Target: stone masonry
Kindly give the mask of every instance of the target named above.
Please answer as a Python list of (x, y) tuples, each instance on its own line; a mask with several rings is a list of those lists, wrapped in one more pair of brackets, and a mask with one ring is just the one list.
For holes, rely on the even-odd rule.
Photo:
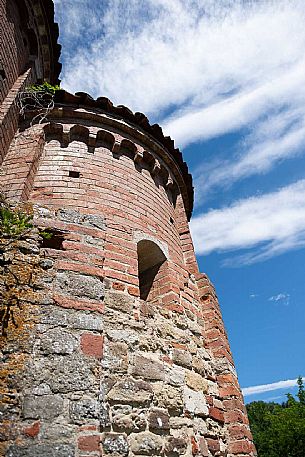
[[(146, 117), (121, 106), (115, 108), (107, 98), (93, 99), (85, 93), (72, 95), (60, 90), (55, 97), (55, 108), (39, 123), (32, 122), (37, 113), (34, 107), (12, 125), (13, 133), (3, 143), (0, 185), (8, 200), (28, 206), (33, 214), (34, 227), (14, 241), (0, 238), (0, 288), (3, 304), (11, 313), (2, 333), (0, 347), (0, 455), (4, 457), (133, 457), (152, 456), (255, 457), (255, 453), (246, 412), (214, 288), (207, 277), (198, 270), (188, 225), (193, 203), (193, 190), (186, 164), (170, 138), (165, 138), (160, 127), (149, 123)], [(54, 36), (46, 34), (43, 43), (51, 49), (49, 54), (38, 51), (36, 67), (53, 83), (57, 79), (53, 54)], [(43, 5), (38, 1), (26, 1), (23, 6), (45, 23), (45, 30), (52, 30), (53, 15), (43, 10), (40, 16), (37, 12)], [(25, 70), (37, 81), (32, 64)], [(40, 234), (43, 230), (51, 235), (46, 238)], [(11, 97), (12, 110), (18, 110)]]

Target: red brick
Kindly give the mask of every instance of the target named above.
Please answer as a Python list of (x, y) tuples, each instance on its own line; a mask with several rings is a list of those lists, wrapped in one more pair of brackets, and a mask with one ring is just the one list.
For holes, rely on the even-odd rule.
[(225, 419), (224, 420), (224, 415), (223, 411), (219, 409), (214, 407), (210, 407), (209, 410), (209, 416), (215, 420), (219, 422), (223, 423)]
[(246, 454), (252, 452), (254, 449), (254, 447), (252, 443), (248, 441), (244, 440), (240, 440), (240, 441), (231, 442), (229, 445), (228, 451), (233, 454), (238, 454), (242, 453)]
[(199, 447), (197, 442), (194, 436), (192, 436), (191, 439), (192, 454), (195, 455), (197, 455), (199, 451)]
[(103, 354), (103, 347), (104, 337), (101, 335), (97, 335), (89, 333), (85, 333), (81, 335), (81, 348), (84, 354), (100, 359), (102, 358)]
[(39, 434), (40, 428), (40, 423), (38, 420), (31, 425), (23, 429), (23, 434), (29, 437), (34, 438)]
[(98, 435), (83, 435), (85, 436), (80, 436), (78, 439), (78, 449), (82, 451), (86, 451), (90, 452), (95, 451), (99, 451), (100, 447), (100, 436)]
[(56, 303), (60, 306), (64, 308), (69, 308), (81, 310), (86, 310), (95, 311), (100, 313), (104, 313), (104, 309), (105, 309), (104, 303), (84, 300), (80, 300), (72, 299), (69, 297), (58, 294), (53, 294), (53, 298)]

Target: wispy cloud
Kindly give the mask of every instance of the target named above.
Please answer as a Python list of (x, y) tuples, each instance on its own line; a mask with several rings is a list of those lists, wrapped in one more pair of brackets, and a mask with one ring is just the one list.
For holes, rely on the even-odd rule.
[(301, 180), (291, 185), (283, 188), (275, 192), (238, 201), (230, 206), (215, 210), (211, 210), (192, 219), (191, 224), (191, 229), (197, 254), (206, 254), (216, 251), (221, 252), (233, 250), (256, 248), (240, 256), (231, 258), (225, 264), (232, 265), (257, 262), (282, 253), (295, 248), (305, 246), (305, 180)]
[[(285, 80), (303, 58), (305, 39), (304, 23), (305, 7), (303, 0), (273, 0), (244, 2), (239, 0), (146, 0), (129, 0), (95, 1), (83, 0), (56, 0), (58, 20), (64, 22), (64, 39), (73, 41), (75, 54), (70, 56), (63, 73), (63, 84), (70, 90), (87, 90), (96, 96), (107, 95), (117, 103), (124, 103), (136, 110), (141, 110), (159, 115), (160, 110), (179, 108), (167, 125), (167, 129), (181, 144), (218, 133), (229, 128), (236, 128), (246, 120), (256, 118), (270, 98), (274, 102), (280, 90), (284, 89), (279, 98), (286, 98), (286, 92), (291, 90)], [(90, 41), (85, 39), (91, 29)], [(64, 14), (68, 6), (70, 15)], [(304, 88), (300, 83), (298, 89)]]
[(199, 166), (195, 172), (196, 204), (200, 204), (201, 198), (218, 187), (228, 187), (238, 180), (254, 174), (268, 172), (277, 162), (304, 152), (305, 132), (305, 4), (303, 0), (218, 0), (129, 0), (55, 0), (57, 18), (60, 23), (61, 39), (63, 43), (63, 87), (73, 92), (80, 90), (87, 91), (94, 96), (106, 95), (118, 104), (125, 104), (134, 110), (144, 111), (163, 124), (165, 132), (171, 135), (180, 146), (213, 138), (226, 133), (246, 128), (248, 132), (244, 141), (238, 144), (234, 156)]
[[(247, 387), (242, 389), (242, 392), (244, 396), (246, 396), (263, 393), (265, 392), (288, 388), (296, 387), (297, 385), (297, 380), (284, 380), (278, 382), (262, 385)], [(305, 378), (301, 378), (304, 380), (305, 382)]]
[(279, 294), (269, 297), (268, 301), (272, 301), (276, 303), (280, 303), (285, 305), (289, 305), (290, 299), (290, 294), (286, 293), (279, 293)]
[(304, 104), (301, 108), (290, 108), (285, 111), (270, 114), (255, 126), (255, 128), (243, 141), (238, 143), (237, 147), (238, 151), (232, 158), (220, 160), (216, 159), (212, 160), (209, 164), (204, 163), (198, 166), (195, 172), (196, 196), (198, 205), (204, 197), (206, 201), (208, 194), (219, 188), (228, 188), (238, 180), (257, 174), (268, 172), (271, 168), (279, 162), (296, 156), (305, 152), (305, 101), (302, 97), (298, 100)]

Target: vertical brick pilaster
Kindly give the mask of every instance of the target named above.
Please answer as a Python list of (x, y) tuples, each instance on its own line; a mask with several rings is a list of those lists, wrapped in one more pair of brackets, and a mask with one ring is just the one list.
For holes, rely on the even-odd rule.
[(199, 290), (202, 307), (205, 328), (206, 342), (206, 347), (210, 349), (215, 359), (217, 366), (216, 372), (217, 374), (216, 379), (219, 389), (219, 395), (224, 407), (224, 421), (228, 428), (228, 450), (231, 455), (235, 455), (244, 454), (251, 457), (257, 455), (249, 426), (247, 414), (237, 377), (232, 356), (217, 297), (213, 286), (206, 275), (198, 273), (196, 277)]

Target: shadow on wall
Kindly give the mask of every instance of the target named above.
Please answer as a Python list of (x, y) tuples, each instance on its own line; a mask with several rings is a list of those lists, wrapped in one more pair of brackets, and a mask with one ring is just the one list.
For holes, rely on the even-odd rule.
[(153, 293), (156, 288), (157, 280), (162, 272), (163, 268), (161, 267), (166, 265), (166, 258), (164, 254), (158, 245), (152, 241), (148, 240), (140, 240), (137, 245), (138, 261), (139, 282), (140, 298), (146, 300), (153, 299), (155, 294)]

